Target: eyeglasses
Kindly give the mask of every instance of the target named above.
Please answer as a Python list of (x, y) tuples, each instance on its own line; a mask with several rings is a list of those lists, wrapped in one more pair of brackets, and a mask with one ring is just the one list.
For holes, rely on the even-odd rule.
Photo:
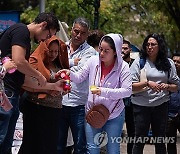
[(147, 43), (146, 46), (149, 47), (149, 46), (154, 47), (158, 45), (157, 43)]

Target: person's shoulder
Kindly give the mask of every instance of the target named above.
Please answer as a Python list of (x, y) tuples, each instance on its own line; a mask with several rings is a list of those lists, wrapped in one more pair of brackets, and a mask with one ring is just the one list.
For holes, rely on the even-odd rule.
[(129, 66), (131, 66), (135, 59), (131, 58), (129, 64)]
[(99, 56), (98, 55), (94, 55), (89, 58), (92, 60), (99, 60)]
[(87, 41), (85, 41), (81, 46), (82, 48), (86, 50), (90, 50), (95, 52), (96, 51), (92, 46), (87, 43)]
[(132, 61), (132, 63), (138, 63), (139, 65), (140, 61), (140, 57), (135, 58), (137, 59), (131, 59)]
[(10, 33), (15, 34), (13, 33), (19, 32), (24, 33), (24, 30), (28, 31), (27, 25), (26, 25), (22, 23), (17, 23), (15, 24), (14, 24), (7, 29), (5, 30), (5, 34), (8, 33), (9, 34)]
[(88, 44), (88, 45), (81, 49), (83, 50), (79, 51), (84, 55), (91, 55), (89, 56), (98, 55), (96, 54), (97, 52), (93, 47)]
[(97, 55), (93, 55), (88, 59), (88, 63), (92, 64), (96, 64), (99, 63), (99, 56)]
[(28, 26), (22, 23), (17, 23), (13, 25), (9, 28), (12, 29), (16, 29), (20, 28), (23, 29), (21, 28), (25, 29), (29, 29), (26, 27)]
[(170, 64), (174, 64), (174, 61), (170, 58), (167, 59), (169, 60)]
[[(129, 67), (134, 69), (135, 68), (139, 68), (140, 66), (141, 61), (140, 63), (140, 57), (135, 58), (137, 59), (133, 59), (133, 63), (132, 61)], [(144, 65), (145, 65), (145, 64), (144, 63)]]
[(17, 23), (15, 24), (14, 25), (14, 26), (19, 27), (27, 27), (27, 25), (23, 23)]
[(18, 35), (16, 34), (23, 36), (21, 35), (26, 36), (26, 34), (29, 38), (29, 33), (30, 35), (28, 28), (26, 27), (28, 26), (22, 23), (18, 23), (11, 26), (11, 27), (7, 29), (7, 31), (10, 35), (15, 36), (13, 35)]

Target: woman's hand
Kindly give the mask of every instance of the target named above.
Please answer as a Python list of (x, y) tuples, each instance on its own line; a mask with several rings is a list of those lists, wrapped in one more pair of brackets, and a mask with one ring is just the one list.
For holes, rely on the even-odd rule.
[(163, 83), (161, 83), (160, 86), (161, 90), (168, 90), (169, 88), (169, 84)]
[(92, 94), (95, 94), (100, 96), (101, 95), (101, 91), (100, 87), (96, 87), (95, 89), (91, 90)]
[(148, 81), (148, 87), (152, 89), (152, 90), (156, 92), (160, 92), (161, 91), (161, 87), (160, 84), (157, 83), (153, 81)]

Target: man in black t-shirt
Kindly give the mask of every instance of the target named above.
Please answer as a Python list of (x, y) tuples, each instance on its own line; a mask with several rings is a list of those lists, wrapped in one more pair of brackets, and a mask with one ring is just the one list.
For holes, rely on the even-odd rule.
[(13, 140), (13, 136), (17, 119), (19, 115), (19, 109), (18, 109), (20, 89), (24, 82), (25, 75), (35, 78), (39, 82), (35, 82), (42, 87), (46, 85), (46, 80), (44, 76), (38, 71), (31, 67), (27, 60), (30, 55), (31, 44), (30, 43), (31, 39), (38, 43), (45, 40), (49, 38), (56, 33), (59, 29), (58, 19), (51, 13), (40, 13), (33, 22), (27, 25), (20, 23), (13, 25), (3, 32), (0, 36), (0, 43), (1, 57), (10, 56), (13, 60), (17, 66), (17, 70), (14, 73), (10, 74), (7, 73), (4, 79), (5, 89), (6, 94), (13, 106), (11, 110), (7, 112), (0, 107), (0, 154), (8, 154), (10, 153)]

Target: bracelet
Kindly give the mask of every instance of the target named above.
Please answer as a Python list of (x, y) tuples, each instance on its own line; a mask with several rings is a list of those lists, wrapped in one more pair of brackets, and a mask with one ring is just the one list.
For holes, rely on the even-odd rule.
[(169, 86), (171, 85), (167, 84), (168, 85), (167, 90), (171, 87)]

